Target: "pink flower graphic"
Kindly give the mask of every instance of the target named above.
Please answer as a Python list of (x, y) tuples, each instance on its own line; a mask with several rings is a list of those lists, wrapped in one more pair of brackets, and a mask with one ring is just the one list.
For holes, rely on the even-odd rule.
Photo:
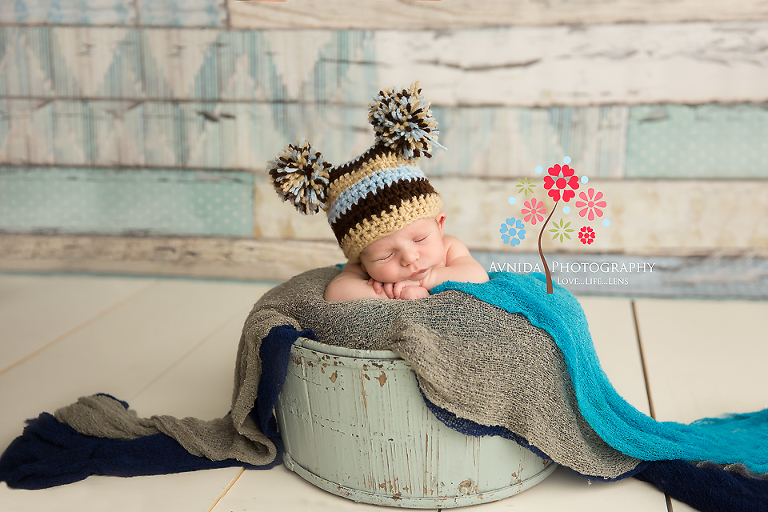
[(588, 188), (588, 195), (580, 191), (579, 196), (583, 201), (576, 201), (575, 206), (579, 208), (584, 208), (578, 213), (582, 217), (588, 214), (588, 220), (592, 222), (595, 218), (595, 214), (600, 218), (603, 214), (601, 208), (605, 208), (607, 203), (599, 200), (604, 196), (601, 192), (597, 192), (592, 188)]
[[(575, 196), (575, 190), (579, 188), (578, 178), (574, 174), (574, 170), (567, 165), (560, 166), (559, 164), (556, 164), (548, 169), (549, 176), (544, 176), (545, 189), (549, 190), (548, 194), (553, 200), (558, 201), (561, 199), (561, 190), (562, 192), (562, 198), (566, 203)], [(569, 186), (572, 190), (565, 189)]]
[(578, 234), (579, 239), (584, 245), (588, 245), (594, 242), (595, 236), (595, 232), (591, 227), (585, 226), (581, 228)]
[(525, 216), (524, 217), (525, 222), (530, 222), (532, 226), (543, 220), (543, 214), (547, 212), (542, 202), (532, 198), (531, 200), (524, 203), (525, 208), (521, 209), (521, 213)]

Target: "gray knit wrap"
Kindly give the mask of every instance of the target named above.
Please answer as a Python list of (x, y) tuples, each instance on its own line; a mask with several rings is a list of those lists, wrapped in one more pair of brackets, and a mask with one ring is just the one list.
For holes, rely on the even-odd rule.
[(631, 471), (641, 462), (610, 447), (598, 436), (581, 415), (562, 354), (549, 334), (533, 326), (522, 314), (511, 314), (459, 291), (446, 291), (417, 301), (369, 299), (330, 303), (322, 300), (326, 286), (340, 270), (334, 266), (308, 271), (267, 292), (256, 304), (244, 323), (236, 365), (231, 415), (218, 420), (177, 419), (166, 416), (143, 419), (102, 397), (89, 397), (56, 412), (56, 417), (85, 434), (125, 439), (162, 431), (178, 440), (189, 452), (216, 460), (233, 458), (259, 466), (273, 461), (277, 450), (249, 418), (256, 396), (261, 369), (259, 350), (262, 339), (276, 326), (290, 325), (297, 329), (312, 329), (320, 342), (350, 348), (394, 351), (413, 366), (425, 397), (439, 407), (479, 424), (502, 426), (525, 439), (555, 461), (584, 475), (613, 479)]

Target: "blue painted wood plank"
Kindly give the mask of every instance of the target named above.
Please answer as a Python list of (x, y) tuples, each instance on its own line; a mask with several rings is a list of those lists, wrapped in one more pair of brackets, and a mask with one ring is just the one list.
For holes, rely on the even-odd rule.
[(271, 102), (326, 102), (366, 105), (376, 89), (379, 71), (374, 67), (359, 64), (373, 61), (372, 33), (360, 31), (315, 31), (301, 34), (291, 31), (260, 31), (254, 32), (188, 28), (72, 27), (18, 27), (0, 26), (0, 95), (108, 98), (211, 100), (253, 100)]
[[(104, 100), (42, 100), (8, 99), (0, 105), (0, 161), (17, 164), (188, 167), (227, 169), (261, 170), (287, 144), (301, 138), (307, 139), (334, 164), (341, 164), (356, 157), (373, 144), (374, 138), (365, 107), (324, 104), (296, 104), (248, 102), (199, 102)], [(435, 158), (423, 162), (424, 169), (433, 176), (501, 177), (531, 175), (536, 166), (562, 160), (565, 155), (592, 177), (618, 176), (622, 169), (622, 154), (627, 106), (564, 109), (488, 108), (434, 108), (440, 127), (440, 141), (449, 151), (435, 150)]]
[(253, 232), (253, 177), (250, 173), (210, 171), (183, 171), (148, 169), (115, 170), (72, 168), (24, 168), (0, 167), (0, 231), (15, 233), (73, 233), (251, 237)]
[(25, 96), (46, 97), (54, 95), (53, 78), (53, 61), (51, 57), (51, 32), (49, 27), (0, 27), (0, 96)]
[(51, 27), (49, 36), (54, 94), (60, 97), (141, 98), (144, 94), (142, 80), (142, 68), (141, 63), (143, 52), (138, 29), (119, 27), (109, 28), (77, 27)]
[(196, 27), (223, 27), (226, 23), (227, 14), (225, 0), (167, 0), (163, 1), (151, 0), (138, 0), (136, 4), (138, 9), (139, 24), (145, 26), (173, 26)]
[(696, 106), (676, 105), (658, 105), (636, 106), (631, 108), (628, 123), (626, 177), (631, 178), (679, 178), (683, 179), (702, 178), (768, 178), (768, 108), (763, 104), (745, 104), (729, 105), (712, 104)]
[(570, 156), (574, 166), (592, 177), (622, 177), (624, 168), (624, 142), (626, 138), (626, 122), (628, 106), (612, 106), (536, 108), (506, 107), (458, 108), (434, 107), (434, 114), (439, 124), (441, 144), (448, 148), (448, 152), (434, 151), (435, 158), (423, 165), (431, 170), (433, 175), (446, 176), (506, 177), (523, 176), (536, 176), (534, 168), (560, 162), (566, 156)]
[(134, 25), (151, 26), (215, 27), (223, 27), (226, 23), (227, 14), (225, 0), (38, 0), (11, 0), (0, 3), (0, 23), (46, 24), (63, 25), (130, 26)]
[(133, 0), (6, 0), (0, 4), (0, 23), (55, 24), (106, 25), (132, 25), (136, 23), (137, 19), (135, 6)]
[[(594, 107), (520, 108), (513, 107), (433, 108), (441, 129), (440, 141), (449, 151), (435, 150), (435, 158), (423, 161), (424, 170), (433, 176), (499, 177), (532, 176), (536, 165), (548, 165), (570, 155), (574, 166), (592, 177), (656, 179), (673, 178), (697, 179), (768, 178), (768, 112), (761, 105), (703, 106), (662, 105), (654, 107), (604, 106)], [(365, 107), (343, 105), (242, 102), (179, 102), (173, 101), (8, 99), (0, 101), (0, 162), (37, 165), (44, 164), (69, 165), (191, 167), (226, 169), (263, 170), (268, 162), (284, 145), (305, 137), (335, 165), (355, 158), (374, 142)], [(654, 120), (655, 112), (664, 112), (665, 118)], [(624, 149), (628, 160), (625, 174)]]

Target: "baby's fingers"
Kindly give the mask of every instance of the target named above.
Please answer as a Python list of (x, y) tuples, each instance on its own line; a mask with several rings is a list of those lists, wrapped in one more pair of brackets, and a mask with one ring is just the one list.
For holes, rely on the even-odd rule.
[(370, 278), (368, 284), (372, 285), (373, 289), (376, 294), (380, 294), (384, 291), (382, 283), (372, 278)]
[(429, 296), (429, 292), (424, 288), (420, 286), (408, 286), (402, 290), (400, 296), (401, 299), (411, 300), (414, 299), (424, 298)]
[(393, 290), (395, 298), (401, 298), (401, 293), (402, 295), (403, 290), (409, 286), (409, 282), (405, 281), (401, 281), (394, 284)]

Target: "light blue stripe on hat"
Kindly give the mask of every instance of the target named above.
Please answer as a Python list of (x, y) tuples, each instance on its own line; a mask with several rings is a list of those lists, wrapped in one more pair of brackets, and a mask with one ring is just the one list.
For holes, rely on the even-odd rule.
[(410, 181), (420, 178), (426, 178), (422, 171), (417, 165), (410, 164), (400, 164), (395, 167), (384, 168), (364, 178), (362, 178), (342, 192), (338, 198), (332, 204), (328, 211), (328, 222), (332, 225), (345, 213), (350, 209), (370, 192), (379, 190), (396, 182), (407, 180)]

